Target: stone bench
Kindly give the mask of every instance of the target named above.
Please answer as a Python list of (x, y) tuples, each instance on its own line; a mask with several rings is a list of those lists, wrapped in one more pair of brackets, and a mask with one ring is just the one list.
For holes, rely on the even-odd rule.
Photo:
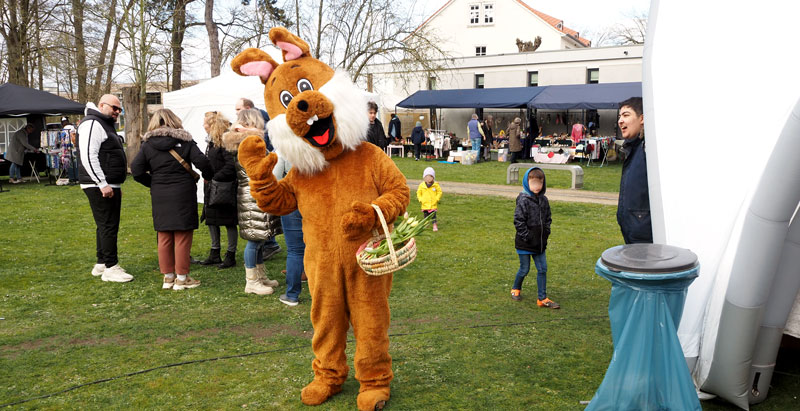
[(508, 166), (507, 173), (507, 184), (515, 183), (519, 181), (519, 169), (526, 169), (536, 167), (543, 169), (563, 170), (570, 171), (572, 175), (572, 182), (571, 189), (582, 189), (584, 172), (580, 166), (574, 165), (540, 163), (539, 163), (513, 163)]

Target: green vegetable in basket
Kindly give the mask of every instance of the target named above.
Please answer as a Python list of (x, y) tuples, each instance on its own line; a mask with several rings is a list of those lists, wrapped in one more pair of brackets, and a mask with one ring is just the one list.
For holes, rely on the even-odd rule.
[[(403, 248), (407, 241), (421, 233), (430, 225), (433, 213), (422, 219), (413, 216), (409, 217), (406, 215), (402, 221), (397, 225), (390, 235), (393, 244), (395, 249)], [(379, 245), (373, 248), (369, 247), (365, 248), (364, 253), (376, 257), (384, 256), (389, 254), (389, 247), (387, 239), (382, 239)]]

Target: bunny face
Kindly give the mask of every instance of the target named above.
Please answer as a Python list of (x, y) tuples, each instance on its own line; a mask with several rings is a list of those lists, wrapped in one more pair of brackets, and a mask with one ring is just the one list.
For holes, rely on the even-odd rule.
[(282, 50), (285, 62), (279, 65), (266, 53), (257, 49), (248, 49), (239, 54), (232, 62), (233, 70), (242, 75), (258, 75), (264, 85), (265, 104), (271, 119), (268, 124), (269, 135), (276, 150), (303, 173), (312, 174), (324, 168), (329, 160), (345, 150), (355, 149), (365, 138), (368, 122), (366, 110), (366, 100), (362, 92), (351, 82), (346, 74), (335, 72), (331, 67), (309, 55), (307, 44), (283, 28), (270, 29), (270, 39)]

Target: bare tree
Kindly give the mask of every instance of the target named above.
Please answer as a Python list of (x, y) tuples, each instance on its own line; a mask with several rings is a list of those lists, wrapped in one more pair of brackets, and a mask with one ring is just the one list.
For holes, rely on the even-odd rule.
[(647, 24), (647, 14), (644, 12), (638, 12), (634, 11), (626, 14), (627, 21), (602, 28), (596, 31), (590, 30), (584, 30), (585, 34), (588, 38), (592, 38), (592, 44), (596, 47), (619, 45), (644, 44)]
[(220, 75), (222, 61), (219, 40), (218, 26), (213, 17), (214, 0), (206, 0), (204, 17), (204, 21), (209, 40), (211, 77), (215, 77)]
[(617, 44), (644, 44), (647, 24), (647, 15), (642, 13), (641, 13), (631, 15), (629, 21), (617, 24), (611, 29), (612, 36)]
[(27, 72), (27, 54), (29, 49), (30, 41), (28, 29), (31, 26), (33, 15), (31, 7), (35, 4), (28, 0), (0, 0), (0, 33), (5, 41), (7, 47), (9, 82), (27, 87), (29, 84)]
[[(393, 65), (397, 71), (430, 73), (440, 70), (445, 62), (447, 55), (438, 45), (442, 43), (433, 31), (423, 27), (419, 29), (412, 14), (417, 2), (404, 3), (389, 0), (307, 0), (306, 4), (300, 3), (302, 10), (313, 10), (317, 14), (312, 18), (306, 17), (300, 31), (303, 39), (313, 39), (310, 43), (314, 55), (334, 67), (343, 69), (349, 72), (353, 81), (358, 81), (370, 65), (383, 63)], [(312, 3), (314, 7), (308, 6), (308, 1)]]

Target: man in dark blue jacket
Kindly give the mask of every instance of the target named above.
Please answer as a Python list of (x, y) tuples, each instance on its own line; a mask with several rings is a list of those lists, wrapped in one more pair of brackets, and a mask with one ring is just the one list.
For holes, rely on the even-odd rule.
[(652, 234), (644, 132), (644, 123), (642, 97), (634, 97), (620, 103), (620, 108), (618, 124), (624, 139), (623, 149), (626, 154), (623, 164), (618, 203), (617, 220), (626, 244), (641, 243), (653, 243)]

